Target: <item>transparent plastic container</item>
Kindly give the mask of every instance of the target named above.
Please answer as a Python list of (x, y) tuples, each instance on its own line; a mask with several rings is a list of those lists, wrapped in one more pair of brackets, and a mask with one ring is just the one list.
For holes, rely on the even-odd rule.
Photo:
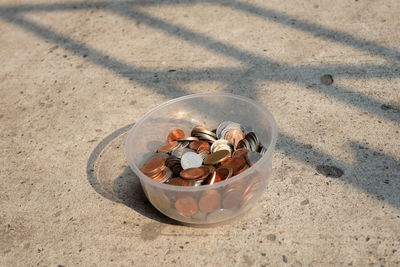
[[(143, 116), (132, 128), (128, 134), (125, 145), (126, 157), (131, 168), (140, 181), (145, 194), (154, 207), (167, 216), (181, 222), (191, 224), (214, 224), (229, 220), (244, 213), (253, 207), (264, 191), (270, 178), (272, 167), (272, 153), (276, 143), (277, 135), (277, 127), (274, 119), (269, 111), (252, 100), (247, 98), (231, 94), (213, 93), (189, 95), (171, 100), (153, 109)], [(143, 174), (139, 169), (148, 159), (154, 156), (154, 152), (160, 145), (165, 144), (168, 133), (173, 129), (180, 128), (188, 134), (195, 125), (204, 125), (213, 130), (223, 121), (231, 121), (239, 123), (255, 132), (260, 142), (267, 150), (260, 160), (250, 168), (232, 178), (210, 185), (191, 187), (174, 186), (157, 182)], [(220, 206), (215, 210), (208, 212), (198, 206), (192, 210), (190, 215), (181, 213), (175, 208), (178, 200), (183, 198), (193, 206), (202, 201), (208, 192), (216, 190), (219, 194)]]

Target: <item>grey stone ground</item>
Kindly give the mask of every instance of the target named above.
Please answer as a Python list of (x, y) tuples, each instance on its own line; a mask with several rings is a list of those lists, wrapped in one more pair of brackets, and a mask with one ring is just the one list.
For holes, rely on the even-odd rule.
[[(400, 34), (400, 1), (347, 0), (271, 1), (180, 0), (160, 1), (90, 1), (84, 2), (33, 0), (28, 1), (2, 0), (0, 4), (0, 137), (1, 180), (0, 209), (0, 266), (157, 266), (161, 265), (194, 266), (334, 265), (375, 266), (400, 266)], [(216, 228), (196, 228), (179, 225), (158, 213), (149, 205), (124, 160), (121, 145), (125, 130), (115, 131), (135, 122), (149, 109), (171, 98), (197, 92), (231, 92), (253, 98), (271, 110), (279, 124), (280, 135), (273, 161), (274, 173), (270, 186), (256, 207), (242, 218)], [(319, 165), (335, 166), (345, 172), (341, 177), (326, 177)], [(333, 74), (333, 85), (323, 85), (320, 80), (322, 74)]]

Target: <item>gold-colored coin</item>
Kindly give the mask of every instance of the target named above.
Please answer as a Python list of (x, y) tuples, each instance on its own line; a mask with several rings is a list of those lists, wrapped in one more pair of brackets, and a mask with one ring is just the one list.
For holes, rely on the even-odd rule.
[(218, 163), (224, 160), (229, 157), (230, 153), (230, 151), (224, 150), (221, 150), (217, 151), (208, 155), (206, 159), (204, 160), (204, 164), (211, 165), (217, 164)]

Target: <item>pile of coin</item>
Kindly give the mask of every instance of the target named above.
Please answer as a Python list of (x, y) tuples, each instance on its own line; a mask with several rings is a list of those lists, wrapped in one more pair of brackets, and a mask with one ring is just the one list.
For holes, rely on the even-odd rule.
[(208, 185), (223, 181), (243, 172), (256, 163), (261, 157), (265, 150), (254, 132), (246, 131), (246, 128), (237, 123), (229, 121), (224, 121), (214, 130), (210, 130), (206, 127), (201, 125), (193, 127), (188, 137), (182, 129), (174, 129), (169, 132), (166, 143), (158, 148), (154, 156), (142, 166), (141, 171), (150, 178), (159, 182), (179, 186), (195, 186)]
[[(153, 205), (166, 214), (176, 219), (187, 222), (195, 223), (207, 221), (211, 223), (224, 220), (231, 216), (240, 210), (245, 210), (251, 207), (254, 202), (265, 188), (267, 179), (267, 175), (261, 175), (258, 173), (254, 173), (243, 179), (236, 180), (218, 189), (213, 189), (183, 192), (164, 190), (156, 188), (149, 189), (148, 196)], [(184, 170), (181, 177), (195, 177), (199, 180), (206, 176), (208, 172), (204, 166), (195, 170)], [(170, 183), (182, 186), (189, 186), (191, 180), (187, 180), (178, 178), (172, 178)], [(218, 168), (218, 175), (226, 177), (232, 171), (228, 168)]]

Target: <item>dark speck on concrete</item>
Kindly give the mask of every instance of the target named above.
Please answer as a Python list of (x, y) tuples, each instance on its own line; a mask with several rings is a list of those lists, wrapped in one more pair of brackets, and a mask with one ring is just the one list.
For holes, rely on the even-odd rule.
[(267, 237), (267, 239), (271, 241), (275, 241), (276, 240), (276, 236), (273, 234), (268, 234)]
[(287, 263), (288, 261), (286, 256), (284, 254), (282, 257), (283, 262)]
[(400, 107), (394, 106), (396, 105), (387, 104), (383, 104), (379, 107), (383, 110), (389, 110), (400, 111)]
[(324, 74), (326, 75), (322, 75), (320, 78), (321, 83), (325, 85), (331, 85), (333, 82), (334, 81), (332, 75), (328, 74)]
[(370, 237), (366, 237), (366, 238), (367, 243), (370, 239)]
[(261, 253), (262, 256), (266, 256), (266, 253)]
[(172, 69), (168, 70), (168, 72), (176, 72), (176, 70), (175, 69)]
[(327, 177), (331, 177), (336, 178), (341, 177), (344, 173), (345, 172), (341, 169), (337, 167), (329, 165), (317, 165), (316, 169), (318, 173), (319, 173)]
[(304, 205), (305, 205), (309, 204), (309, 200), (307, 199), (304, 200), (300, 202), (302, 203), (299, 204)]
[(5, 249), (4, 254), (7, 254), (11, 253), (11, 250), (6, 250)]

